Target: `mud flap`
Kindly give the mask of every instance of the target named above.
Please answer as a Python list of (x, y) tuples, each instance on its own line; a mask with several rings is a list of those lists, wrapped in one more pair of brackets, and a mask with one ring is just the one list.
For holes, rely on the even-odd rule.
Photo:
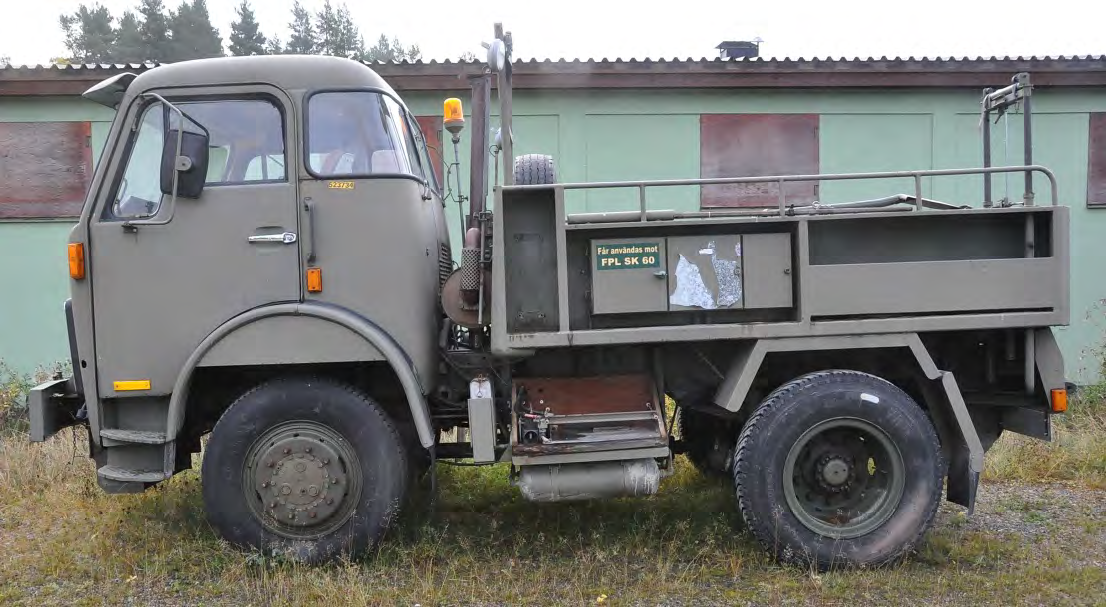
[(980, 478), (983, 468), (985, 451), (975, 425), (963, 399), (953, 374), (949, 372), (941, 371), (940, 376), (946, 398), (964, 442), (959, 448), (953, 449), (948, 474), (947, 500), (966, 507), (970, 516), (974, 511), (974, 505)]

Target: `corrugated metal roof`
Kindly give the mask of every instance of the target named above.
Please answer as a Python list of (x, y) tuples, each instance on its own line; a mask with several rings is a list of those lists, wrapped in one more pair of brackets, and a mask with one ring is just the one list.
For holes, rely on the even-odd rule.
[[(1063, 55), (1059, 56), (926, 57), (780, 58), (674, 58), (524, 59), (514, 61), (514, 82), (517, 89), (720, 88), (778, 88), (829, 87), (894, 88), (959, 87), (979, 88), (1006, 84), (1015, 72), (1029, 71), (1036, 86), (1106, 86), (1106, 55)], [(76, 95), (104, 77), (125, 71), (143, 71), (159, 65), (153, 62), (140, 64), (115, 64), (8, 66), (0, 69), (0, 95)], [(467, 89), (465, 76), (479, 72), (480, 61), (429, 60), (367, 63), (398, 90), (446, 91)]]
[[(941, 56), (903, 57), (899, 56), (839, 57), (765, 57), (745, 58), (695, 57), (620, 58), (537, 58), (515, 59), (514, 65), (561, 64), (624, 64), (681, 63), (710, 64), (816, 64), (820, 67), (839, 67), (877, 62), (930, 64), (928, 63), (966, 64), (984, 62), (1006, 62), (1013, 61), (1039, 63), (1068, 62), (1083, 62), (1089, 65), (1106, 63), (1106, 54), (1098, 55), (1016, 56)], [(158, 62), (138, 63), (88, 64), (71, 64), (67, 65), (45, 64), (0, 65), (0, 70), (106, 70), (147, 69), (158, 66)], [(413, 61), (369, 61), (364, 63), (371, 65), (407, 65), (414, 66), (437, 65), (479, 65), (481, 61), (462, 61), (429, 59)]]

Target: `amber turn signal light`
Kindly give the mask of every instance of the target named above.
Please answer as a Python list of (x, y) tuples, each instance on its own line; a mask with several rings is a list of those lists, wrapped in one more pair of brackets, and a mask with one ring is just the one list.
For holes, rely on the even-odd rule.
[(85, 276), (85, 259), (83, 243), (70, 243), (68, 246), (68, 252), (69, 272), (72, 279), (77, 280), (82, 280)]
[(1054, 413), (1063, 413), (1067, 411), (1068, 405), (1068, 393), (1066, 389), (1053, 389), (1051, 392), (1051, 408)]
[(308, 292), (316, 293), (322, 291), (321, 268), (313, 267), (315, 268), (308, 268), (306, 272), (307, 288)]

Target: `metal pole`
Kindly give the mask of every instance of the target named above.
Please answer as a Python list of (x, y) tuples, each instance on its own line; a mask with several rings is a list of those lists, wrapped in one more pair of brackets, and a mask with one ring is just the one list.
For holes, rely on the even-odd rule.
[[(1024, 161), (1027, 166), (1032, 164), (1032, 140), (1031, 117), (1031, 96), (1027, 93), (1023, 100), (1024, 104), (1024, 114), (1023, 118), (1024, 128), (1024, 139), (1023, 143), (1024, 153)], [(1025, 189), (1024, 202), (1026, 206), (1034, 206), (1033, 178), (1033, 171), (1025, 171)]]
[(920, 175), (916, 174), (914, 175), (915, 187), (915, 192), (916, 200), (915, 198), (916, 209), (920, 212), (923, 208), (922, 181)]
[[(984, 96), (982, 115), (983, 141), (983, 167), (988, 169), (991, 165), (991, 152), (990, 113), (987, 98), (993, 90), (990, 87), (983, 90)], [(984, 174), (984, 200), (983, 204), (984, 208), (990, 208), (993, 206), (992, 201), (992, 185), (991, 174)]]
[(467, 227), (473, 227), (475, 223), (475, 216), (483, 212), (486, 206), (487, 182), (486, 160), (488, 155), (487, 141), (490, 91), (490, 78), (486, 73), (472, 78), (472, 115), (473, 125), (470, 140), (470, 213), (467, 219)]

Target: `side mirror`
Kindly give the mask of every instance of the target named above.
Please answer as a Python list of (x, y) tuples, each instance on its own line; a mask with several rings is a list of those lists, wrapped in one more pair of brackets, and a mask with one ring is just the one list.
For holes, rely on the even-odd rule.
[(194, 199), (199, 198), (205, 186), (209, 160), (209, 138), (207, 134), (168, 128), (164, 142), (160, 166), (160, 189), (165, 195), (182, 197)]

